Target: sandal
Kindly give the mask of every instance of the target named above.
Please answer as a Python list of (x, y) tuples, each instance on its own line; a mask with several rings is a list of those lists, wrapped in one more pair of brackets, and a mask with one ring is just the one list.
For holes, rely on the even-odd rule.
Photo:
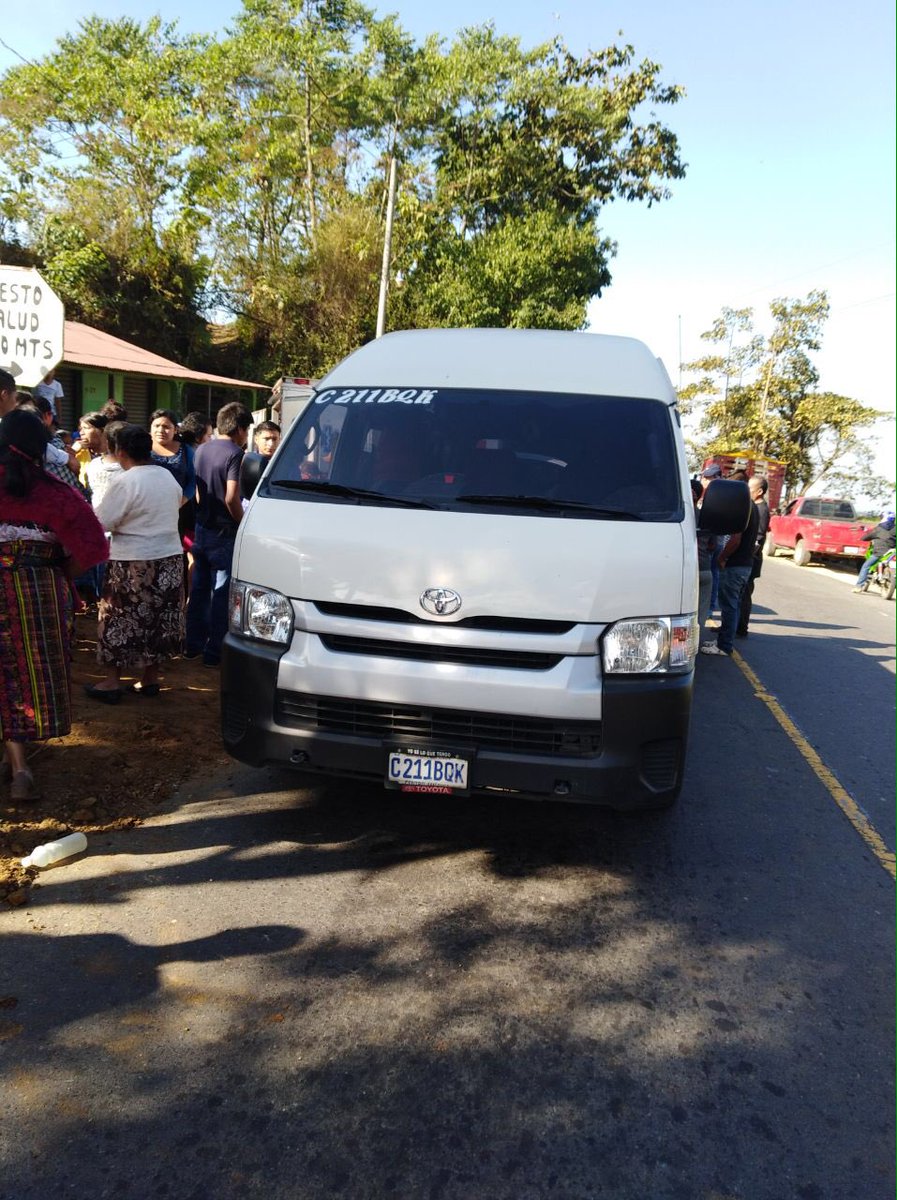
[(10, 790), (10, 798), (14, 801), (34, 801), (39, 799), (39, 793), (35, 786), (33, 776), (30, 770), (24, 770), (13, 774)]
[(84, 685), (84, 691), (89, 698), (111, 705), (117, 705), (121, 702), (122, 692), (122, 688), (110, 689), (104, 689), (100, 688), (96, 685)]

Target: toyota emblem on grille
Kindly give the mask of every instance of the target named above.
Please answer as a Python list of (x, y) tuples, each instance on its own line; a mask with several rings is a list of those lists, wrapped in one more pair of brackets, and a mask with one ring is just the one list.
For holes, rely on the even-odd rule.
[(420, 600), (420, 606), (429, 613), (440, 616), (453, 614), (460, 609), (462, 602), (460, 595), (453, 590), (442, 588), (429, 588), (422, 593)]

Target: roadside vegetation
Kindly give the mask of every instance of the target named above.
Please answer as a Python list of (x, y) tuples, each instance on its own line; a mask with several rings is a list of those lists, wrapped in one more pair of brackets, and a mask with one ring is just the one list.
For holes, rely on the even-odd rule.
[(800, 299), (776, 299), (770, 306), (772, 329), (767, 337), (757, 331), (752, 308), (725, 308), (702, 337), (709, 345), (709, 353), (682, 367), (696, 377), (679, 392), (683, 410), (697, 422), (692, 448), (696, 464), (711, 454), (750, 448), (756, 457), (774, 459), (785, 463), (786, 497), (799, 495), (822, 484), (830, 495), (861, 495), (874, 505), (890, 504), (896, 483), (875, 475), (872, 466), (874, 455), (873, 425), (894, 418), (847, 396), (818, 390), (819, 373), (810, 355), (819, 350), (830, 308), (826, 292), (817, 290)]
[(613, 201), (660, 202), (684, 172), (677, 136), (657, 115), (677, 103), (684, 89), (661, 79), (661, 67), (619, 44), (577, 58), (560, 39), (530, 48), (486, 25), (464, 30), (450, 43), (432, 35), (419, 45), (393, 16), (382, 18), (353, 0), (247, 0), (230, 28), (207, 36), (183, 35), (172, 23), (89, 17), (44, 60), (17, 65), (0, 79), (0, 260), (36, 264), (62, 298), (70, 316), (193, 365), (265, 380), (284, 372), (319, 375), (375, 333), (390, 161), (396, 159), (398, 181), (392, 242), (390, 326), (460, 325), (580, 328), (590, 299), (609, 284), (615, 246), (602, 231), (602, 212)]

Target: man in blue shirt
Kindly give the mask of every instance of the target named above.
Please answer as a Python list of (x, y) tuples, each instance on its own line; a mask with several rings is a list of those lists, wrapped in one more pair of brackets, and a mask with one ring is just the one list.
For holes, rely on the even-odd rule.
[(202, 657), (204, 665), (214, 667), (220, 663), (221, 647), (226, 632), (228, 597), (235, 537), (243, 512), (239, 490), (240, 467), (252, 422), (251, 412), (235, 401), (219, 409), (216, 421), (218, 437), (199, 446), (194, 457), (197, 506), (195, 535), (193, 547), (194, 563), (192, 581), (186, 616), (186, 658)]

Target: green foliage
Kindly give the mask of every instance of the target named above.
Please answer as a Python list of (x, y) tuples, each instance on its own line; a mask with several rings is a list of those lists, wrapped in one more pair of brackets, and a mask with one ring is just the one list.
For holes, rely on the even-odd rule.
[(402, 287), (393, 318), (402, 325), (462, 325), (579, 328), (584, 324), (587, 302), (611, 282), (609, 263), (615, 248), (599, 231), (598, 216), (612, 198), (659, 200), (668, 195), (664, 181), (684, 174), (675, 137), (655, 120), (639, 126), (634, 117), (644, 104), (669, 104), (679, 99), (681, 89), (660, 84), (656, 63), (633, 64), (632, 47), (612, 47), (576, 60), (559, 39), (526, 51), (517, 38), (499, 37), (489, 25), (463, 31), (449, 49), (431, 39), (417, 70), (426, 84), (426, 100), (414, 109), (423, 138), (417, 151), (409, 154), (408, 185), (415, 202), (406, 206), (396, 257)]
[(395, 319), (418, 325), (576, 329), (584, 325), (588, 298), (609, 282), (607, 243), (597, 241), (591, 228), (583, 228), (551, 211), (541, 210), (525, 216), (509, 216), (505, 221), (468, 238), (453, 237), (437, 244), (435, 254), (413, 274), (413, 285), (403, 285), (398, 299)]
[(848, 397), (816, 390), (820, 376), (809, 354), (819, 349), (829, 309), (826, 293), (814, 290), (803, 300), (777, 299), (769, 306), (774, 325), (767, 339), (754, 332), (752, 309), (726, 309), (702, 337), (721, 350), (684, 365), (684, 370), (700, 376), (680, 392), (686, 407), (699, 416), (699, 456), (733, 450), (752, 449), (758, 457), (768, 457), (785, 462), (788, 494), (799, 494), (820, 481), (851, 481), (867, 495), (872, 487), (885, 482), (873, 480), (869, 469), (870, 455), (860, 433), (886, 415)]
[(0, 147), (7, 161), (31, 180), (31, 206), (25, 211), (20, 201), (16, 215), (27, 220), (29, 244), (49, 282), (58, 290), (70, 316), (157, 351), (190, 360), (207, 341), (202, 315), (207, 264), (199, 250), (199, 221), (184, 200), (185, 154), (193, 121), (191, 67), (204, 42), (180, 36), (156, 17), (143, 26), (129, 18), (109, 22), (93, 16), (82, 23), (79, 33), (61, 38), (58, 53), (40, 63), (17, 66), (5, 74), (0, 91)]
[(301, 269), (294, 270), (286, 263), (275, 287), (260, 278), (249, 297), (251, 308), (236, 317), (235, 330), (244, 352), (251, 359), (259, 378), (307, 372), (309, 363), (315, 364), (315, 374), (321, 373), (373, 336), (376, 312), (379, 263), (378, 227), (362, 204), (356, 203), (324, 218), (318, 227), (314, 250), (304, 259)]
[(357, 0), (246, 0), (232, 27), (219, 36), (189, 37), (157, 18), (149, 20), (88, 18), (43, 61), (14, 67), (0, 80), (0, 152), (7, 188), (0, 191), (0, 240), (34, 254), (67, 303), (70, 314), (155, 349), (210, 366), (201, 316), (226, 317), (231, 327), (222, 340), (231, 371), (264, 378), (283, 369), (316, 375), (374, 333), (389, 159), (400, 165), (392, 264), (391, 325), (498, 325), (579, 328), (589, 299), (609, 284), (613, 246), (599, 230), (602, 210), (612, 199), (657, 203), (684, 172), (676, 137), (654, 114), (679, 99), (683, 89), (662, 83), (658, 64), (636, 60), (631, 46), (614, 46), (576, 58), (559, 39), (530, 49), (486, 25), (465, 30), (449, 45), (434, 36), (417, 45), (393, 15), (381, 19)]
[(436, 87), (434, 104), (436, 193), (444, 210), (466, 229), (480, 229), (545, 207), (583, 225), (597, 218), (602, 206), (614, 197), (652, 202), (669, 195), (663, 180), (684, 175), (675, 136), (654, 120), (639, 126), (634, 117), (644, 104), (674, 104), (683, 93), (681, 88), (662, 86), (657, 65), (646, 61), (634, 67), (632, 46), (614, 47), (576, 59), (559, 38), (526, 52), (517, 38), (498, 37), (490, 25), (463, 31), (432, 72)]
[(73, 223), (69, 213), (48, 218), (37, 244), (43, 275), (64, 301), (67, 318), (87, 323), (161, 354), (186, 362), (197, 358), (208, 343), (206, 323), (197, 308), (196, 297), (201, 294), (205, 267), (202, 261), (185, 260), (176, 249), (166, 244), (158, 246), (149, 241), (135, 246), (127, 257), (121, 257)]
[(155, 230), (165, 218), (169, 201), (176, 198), (184, 174), (184, 148), (189, 144), (193, 94), (190, 67), (202, 45), (201, 39), (178, 37), (175, 27), (153, 17), (145, 26), (127, 17), (113, 22), (92, 16), (82, 23), (78, 34), (61, 37), (57, 52), (42, 62), (14, 67), (3, 76), (0, 106), (7, 146), (17, 140), (17, 156), (41, 188), (66, 188), (73, 180), (90, 180), (97, 192), (107, 188), (127, 191), (135, 223), (145, 230)]

